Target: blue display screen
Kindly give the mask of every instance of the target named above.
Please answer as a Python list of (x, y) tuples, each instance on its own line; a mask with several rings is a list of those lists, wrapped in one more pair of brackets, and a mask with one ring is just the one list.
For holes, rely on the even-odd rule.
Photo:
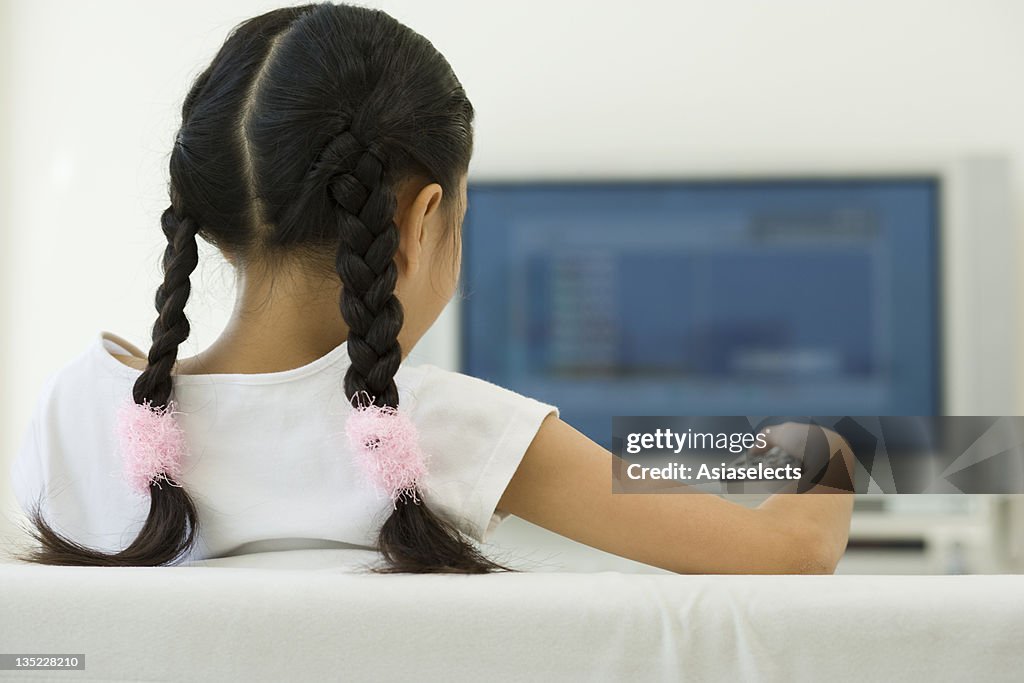
[(463, 371), (558, 406), (564, 420), (607, 446), (613, 415), (931, 415), (939, 412), (938, 261), (938, 181), (926, 177), (876, 180), (782, 180), (631, 183), (471, 183), (464, 231), (462, 318)]

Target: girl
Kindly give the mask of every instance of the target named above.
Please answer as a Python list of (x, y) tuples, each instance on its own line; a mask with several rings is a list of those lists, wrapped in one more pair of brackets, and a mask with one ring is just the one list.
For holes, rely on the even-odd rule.
[[(284, 544), (353, 546), (380, 550), (388, 571), (481, 573), (504, 569), (476, 547), (510, 513), (597, 548), (677, 572), (832, 572), (846, 545), (851, 496), (775, 496), (755, 510), (709, 495), (612, 495), (613, 455), (560, 420), (557, 408), (472, 377), (403, 362), (456, 290), (474, 110), (449, 65), (427, 40), (381, 11), (343, 5), (316, 4), (273, 11), (239, 24), (187, 94), (170, 161), (170, 203), (160, 219), (166, 247), (150, 348), (146, 354), (113, 334), (105, 334), (48, 382), (13, 470), (15, 490), (33, 525), (29, 561), (69, 565), (163, 565)], [(238, 295), (232, 318), (216, 342), (193, 358), (177, 358), (190, 330), (185, 311), (201, 238), (216, 246), (237, 270)]]

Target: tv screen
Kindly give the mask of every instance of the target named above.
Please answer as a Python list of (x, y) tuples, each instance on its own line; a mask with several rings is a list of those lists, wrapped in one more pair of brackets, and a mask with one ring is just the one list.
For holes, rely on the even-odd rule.
[(600, 443), (609, 445), (612, 415), (934, 415), (940, 408), (938, 313), (939, 300), (938, 181), (930, 178), (882, 178), (875, 180), (750, 180), (651, 182), (471, 182), (465, 225), (462, 283), (462, 370), (558, 406), (564, 419)]

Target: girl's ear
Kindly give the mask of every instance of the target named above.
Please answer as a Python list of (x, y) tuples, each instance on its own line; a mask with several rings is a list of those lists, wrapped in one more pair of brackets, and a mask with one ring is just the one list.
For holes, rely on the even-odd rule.
[(438, 230), (443, 229), (443, 216), (439, 209), (443, 195), (443, 189), (439, 183), (430, 183), (418, 191), (412, 199), (407, 208), (399, 217), (397, 223), (400, 233), (400, 243), (396, 257), (403, 272), (408, 276), (414, 274), (419, 268), (422, 262), (426, 239), (433, 236)]

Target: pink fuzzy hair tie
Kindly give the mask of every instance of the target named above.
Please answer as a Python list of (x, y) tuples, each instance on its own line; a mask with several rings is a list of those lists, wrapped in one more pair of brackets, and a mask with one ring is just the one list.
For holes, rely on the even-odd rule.
[(140, 494), (147, 494), (152, 483), (161, 479), (179, 481), (183, 459), (187, 452), (185, 434), (176, 420), (173, 401), (161, 408), (152, 406), (148, 400), (144, 405), (129, 399), (120, 409), (117, 416), (117, 433), (123, 464), (123, 471), (126, 480), (134, 491)]
[(355, 406), (346, 423), (346, 433), (354, 453), (354, 457), (365, 478), (379, 490), (390, 497), (394, 507), (400, 498), (407, 496), (418, 503), (417, 490), (426, 475), (428, 458), (420, 448), (418, 430), (407, 415), (390, 406), (363, 405)]

